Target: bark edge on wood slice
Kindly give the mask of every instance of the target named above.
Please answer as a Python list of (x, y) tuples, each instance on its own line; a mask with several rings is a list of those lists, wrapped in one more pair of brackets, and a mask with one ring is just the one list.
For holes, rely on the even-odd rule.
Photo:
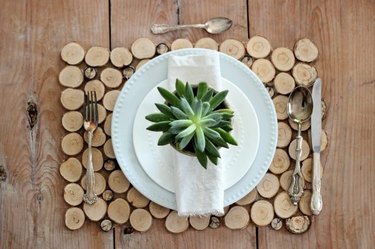
[(309, 217), (307, 216), (297, 216), (287, 219), (286, 220), (285, 224), (288, 231), (295, 234), (300, 234), (306, 232), (309, 228), (311, 223)]

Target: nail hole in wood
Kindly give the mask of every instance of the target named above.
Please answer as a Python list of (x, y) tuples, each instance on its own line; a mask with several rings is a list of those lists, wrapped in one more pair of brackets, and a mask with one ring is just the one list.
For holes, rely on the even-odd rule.
[(0, 165), (0, 181), (5, 181), (7, 176), (5, 169), (3, 165)]
[(27, 116), (30, 130), (31, 129), (36, 125), (37, 121), (38, 112), (36, 103), (35, 103), (32, 101), (28, 101), (27, 106)]

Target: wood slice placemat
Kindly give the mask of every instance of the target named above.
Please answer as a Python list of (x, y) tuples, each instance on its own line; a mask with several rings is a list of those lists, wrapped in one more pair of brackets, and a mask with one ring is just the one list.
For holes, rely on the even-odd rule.
[[(177, 39), (171, 44), (161, 43), (156, 45), (148, 38), (138, 38), (130, 48), (119, 47), (112, 50), (102, 47), (91, 47), (86, 51), (79, 43), (71, 42), (62, 48), (61, 57), (66, 64), (59, 74), (59, 82), (64, 87), (60, 97), (61, 103), (66, 110), (62, 117), (62, 126), (67, 131), (61, 142), (61, 147), (67, 159), (60, 164), (60, 173), (67, 183), (64, 189), (64, 200), (70, 205), (65, 214), (65, 225), (73, 231), (83, 226), (87, 219), (98, 223), (103, 231), (110, 231), (114, 225), (127, 223), (137, 231), (144, 232), (151, 228), (153, 219), (165, 219), (165, 228), (172, 233), (180, 233), (190, 228), (198, 230), (215, 229), (222, 224), (231, 229), (243, 229), (251, 222), (258, 226), (270, 226), (277, 231), (284, 226), (292, 233), (303, 233), (309, 229), (312, 213), (310, 208), (312, 172), (312, 152), (310, 146), (310, 121), (302, 124), (302, 134), (304, 138), (302, 160), (302, 174), (304, 178), (304, 193), (298, 206), (292, 205), (288, 193), (295, 156), (295, 140), (297, 125), (289, 120), (286, 110), (288, 96), (297, 85), (311, 87), (318, 74), (313, 64), (318, 57), (318, 49), (313, 42), (305, 38), (296, 42), (293, 49), (282, 47), (274, 49), (266, 38), (254, 35), (247, 43), (232, 39), (228, 39), (220, 44), (210, 37), (203, 38), (193, 43), (186, 39)], [(184, 218), (178, 216), (176, 212), (163, 207), (149, 200), (133, 188), (120, 169), (116, 161), (111, 142), (111, 123), (113, 107), (120, 90), (133, 73), (149, 60), (170, 50), (193, 47), (212, 49), (225, 53), (241, 61), (256, 73), (263, 82), (271, 97), (275, 106), (278, 122), (278, 138), (275, 156), (267, 173), (257, 187), (237, 202), (225, 208), (225, 216), (197, 217)], [(85, 190), (85, 170), (87, 162), (87, 136), (83, 128), (82, 107), (84, 103), (84, 91), (96, 91), (99, 102), (99, 128), (95, 131), (93, 139), (93, 159), (96, 182), (94, 190), (99, 197), (97, 202), (91, 206), (83, 203), (83, 194)], [(326, 150), (328, 142), (327, 135), (323, 130), (321, 141), (321, 151)], [(322, 120), (326, 115), (326, 105), (322, 100)]]

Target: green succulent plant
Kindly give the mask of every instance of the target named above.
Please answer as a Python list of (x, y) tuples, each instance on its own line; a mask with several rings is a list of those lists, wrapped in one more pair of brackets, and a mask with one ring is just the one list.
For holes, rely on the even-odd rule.
[(219, 147), (229, 148), (228, 144), (237, 145), (236, 139), (231, 136), (230, 132), (232, 129), (231, 122), (234, 112), (226, 107), (223, 103), (228, 93), (228, 90), (218, 92), (208, 86), (207, 82), (200, 82), (196, 88), (187, 82), (185, 84), (180, 80), (176, 78), (175, 88), (176, 92), (171, 92), (164, 88), (160, 87), (157, 88), (162, 97), (165, 99), (165, 103), (154, 103), (160, 112), (149, 114), (145, 118), (153, 123), (146, 129), (148, 130), (162, 133), (158, 141), (159, 146), (171, 144), (179, 151), (188, 151), (195, 155), (203, 167), (207, 169), (207, 163), (209, 159), (216, 166), (220, 156)]

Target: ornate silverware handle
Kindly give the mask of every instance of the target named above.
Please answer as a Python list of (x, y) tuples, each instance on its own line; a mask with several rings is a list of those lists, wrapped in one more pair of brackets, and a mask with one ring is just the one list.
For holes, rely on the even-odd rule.
[(92, 141), (93, 133), (92, 131), (88, 131), (88, 163), (86, 173), (86, 193), (85, 193), (83, 198), (85, 202), (91, 205), (92, 204), (96, 202), (97, 198), (97, 197), (94, 191), (95, 182), (95, 178), (93, 166), (92, 153)]
[(302, 146), (303, 138), (300, 133), (300, 129), (299, 128), (298, 134), (296, 138), (297, 143), (296, 150), (296, 160), (295, 167), (294, 171), (292, 175), (291, 184), (289, 189), (289, 193), (291, 200), (294, 205), (297, 205), (303, 193), (303, 177), (301, 172), (300, 161), (301, 156), (302, 152)]
[(320, 153), (314, 151), (313, 156), (313, 182), (312, 186), (313, 188), (313, 192), (311, 200), (311, 208), (313, 215), (317, 215), (321, 212), (323, 204), (321, 193), (321, 182), (320, 161)]
[(205, 25), (203, 24), (197, 24), (181, 25), (177, 25), (159, 24), (154, 24), (153, 26), (152, 24), (151, 30), (153, 34), (161, 34), (181, 29), (190, 28), (205, 28)]

